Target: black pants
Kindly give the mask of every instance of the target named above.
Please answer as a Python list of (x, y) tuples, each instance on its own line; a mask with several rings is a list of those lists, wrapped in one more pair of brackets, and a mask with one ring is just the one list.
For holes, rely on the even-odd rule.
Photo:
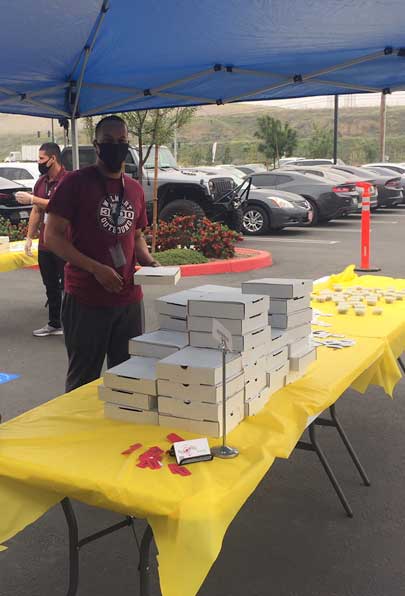
[(106, 355), (108, 369), (129, 359), (128, 343), (130, 338), (142, 334), (144, 330), (144, 311), (143, 302), (132, 304), (128, 306), (101, 308), (89, 307), (79, 303), (71, 294), (65, 294), (63, 299), (62, 312), (62, 322), (69, 363), (66, 384), (66, 392), (73, 390), (100, 377), (101, 371)]
[(39, 250), (38, 255), (38, 261), (43, 283), (46, 289), (46, 293), (48, 301), (49, 315), (49, 325), (57, 328), (61, 328), (61, 310), (62, 296), (64, 284), (64, 270), (65, 262), (56, 255), (49, 251)]

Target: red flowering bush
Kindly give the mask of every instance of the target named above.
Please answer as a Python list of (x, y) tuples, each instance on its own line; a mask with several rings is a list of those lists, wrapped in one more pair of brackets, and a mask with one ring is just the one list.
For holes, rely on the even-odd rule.
[(19, 224), (12, 224), (9, 220), (4, 218), (0, 216), (0, 236), (8, 236), (11, 241), (19, 241), (25, 239), (28, 231), (28, 227), (27, 223), (20, 222)]
[[(212, 222), (207, 218), (198, 219), (194, 216), (177, 216), (169, 222), (159, 221), (157, 232), (156, 250), (160, 252), (170, 249), (177, 248), (190, 248), (199, 251), (208, 258), (220, 258), (225, 259), (234, 257), (235, 251), (235, 243), (241, 241), (243, 237), (242, 235), (217, 222)], [(152, 227), (148, 227), (145, 232), (146, 238), (150, 241), (152, 234)]]

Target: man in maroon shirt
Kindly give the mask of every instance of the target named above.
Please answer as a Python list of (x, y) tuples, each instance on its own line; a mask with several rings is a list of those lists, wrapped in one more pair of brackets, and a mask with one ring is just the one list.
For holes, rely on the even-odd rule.
[[(128, 148), (128, 130), (124, 121), (116, 116), (108, 116), (97, 124), (94, 144), (97, 155), (96, 165), (69, 173), (58, 186), (47, 208), (49, 216), (46, 228), (45, 242), (54, 252), (67, 261), (65, 272), (65, 294), (62, 307), (62, 321), (69, 361), (66, 387), (68, 391), (99, 378), (106, 354), (108, 367), (114, 366), (129, 358), (128, 339), (144, 332), (144, 314), (141, 287), (134, 285), (133, 276), (136, 262), (149, 266), (158, 265), (149, 252), (142, 230), (147, 224), (145, 201), (142, 187), (138, 182), (123, 174), (123, 167)], [(70, 240), (64, 234), (70, 226)]]
[(61, 309), (65, 261), (49, 250), (44, 241), (44, 231), (47, 216), (45, 210), (49, 202), (50, 197), (56, 186), (66, 173), (61, 163), (61, 151), (57, 144), (49, 142), (42, 145), (39, 150), (38, 165), (41, 175), (34, 187), (33, 194), (22, 191), (16, 192), (16, 200), (21, 204), (29, 204), (33, 205), (30, 215), (25, 246), (25, 253), (31, 256), (32, 239), (36, 237), (39, 230), (38, 261), (40, 270), (48, 301), (49, 315), (49, 322), (43, 327), (33, 331), (33, 335), (39, 337), (54, 335), (62, 335), (61, 320)]

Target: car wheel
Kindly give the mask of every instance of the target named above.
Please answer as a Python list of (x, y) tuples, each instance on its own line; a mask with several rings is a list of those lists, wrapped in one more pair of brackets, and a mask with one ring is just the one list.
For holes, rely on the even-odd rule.
[(255, 205), (251, 205), (245, 209), (243, 216), (243, 233), (247, 235), (260, 235), (268, 232), (269, 226), (269, 218), (265, 210), (260, 207)]
[(315, 202), (311, 199), (305, 197), (308, 202), (310, 203), (311, 207), (312, 215), (312, 219), (309, 225), (313, 226), (318, 224), (320, 221), (319, 209)]
[(197, 203), (193, 201), (185, 199), (179, 199), (171, 202), (166, 205), (161, 211), (159, 215), (159, 218), (164, 221), (169, 221), (177, 216), (196, 216), (197, 219), (201, 219), (206, 216), (204, 211), (201, 206)]

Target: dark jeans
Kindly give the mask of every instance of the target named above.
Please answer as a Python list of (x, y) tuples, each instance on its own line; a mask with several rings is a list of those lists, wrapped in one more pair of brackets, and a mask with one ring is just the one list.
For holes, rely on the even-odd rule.
[(65, 261), (49, 251), (39, 250), (38, 255), (38, 261), (42, 279), (46, 289), (46, 293), (48, 301), (49, 315), (49, 325), (57, 328), (61, 328), (61, 310), (62, 296), (64, 284), (64, 271)]
[(71, 294), (65, 294), (63, 299), (62, 312), (62, 322), (69, 363), (66, 384), (66, 392), (73, 390), (100, 377), (103, 364), (106, 355), (108, 368), (118, 365), (129, 358), (128, 343), (130, 338), (140, 335), (144, 332), (144, 309), (143, 302), (133, 304), (126, 306), (99, 308), (86, 306), (79, 303)]

